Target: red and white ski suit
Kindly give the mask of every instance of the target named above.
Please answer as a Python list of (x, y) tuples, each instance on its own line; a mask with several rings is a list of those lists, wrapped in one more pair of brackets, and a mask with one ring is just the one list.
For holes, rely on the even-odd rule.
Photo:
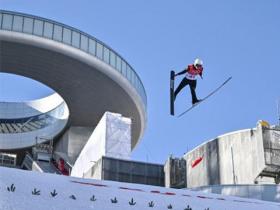
[(196, 82), (197, 84), (196, 78), (199, 74), (200, 75), (202, 79), (203, 68), (202, 66), (197, 68), (192, 64), (190, 65), (188, 65), (187, 68), (180, 72), (175, 75), (179, 75), (186, 74), (186, 75), (183, 79), (179, 85), (176, 89), (174, 93), (175, 100), (177, 95), (185, 86), (189, 85), (192, 97), (192, 103), (194, 104), (199, 101), (197, 98), (195, 90), (196, 88)]
[[(199, 74), (202, 78), (203, 67), (202, 66), (198, 68), (196, 68), (192, 63), (191, 65), (187, 65), (189, 66), (185, 69), (186, 73), (186, 78), (190, 80), (196, 80), (196, 78)], [(181, 72), (177, 74), (180, 75), (180, 73), (183, 73)]]

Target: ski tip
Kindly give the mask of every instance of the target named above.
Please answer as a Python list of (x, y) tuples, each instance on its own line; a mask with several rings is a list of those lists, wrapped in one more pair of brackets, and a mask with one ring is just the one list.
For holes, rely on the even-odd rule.
[(232, 79), (232, 76), (231, 76), (227, 79), (226, 79), (222, 85), (222, 86), (228, 82)]
[(232, 76), (231, 76), (226, 80), (228, 81), (232, 79)]

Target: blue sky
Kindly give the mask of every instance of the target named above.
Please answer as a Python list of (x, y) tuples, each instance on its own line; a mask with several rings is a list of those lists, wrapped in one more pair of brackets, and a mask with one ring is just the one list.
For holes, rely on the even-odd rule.
[[(144, 136), (133, 153), (133, 159), (159, 163), (164, 163), (170, 153), (178, 157), (202, 143), (222, 134), (236, 130), (254, 127), (259, 119), (263, 119), (273, 124), (277, 124), (277, 102), (280, 98), (279, 86), (280, 34), (280, 0), (215, 0), (211, 1), (201, 0), (117, 0), (104, 0), (100, 1), (92, 0), (57, 0), (0, 0), (0, 8), (36, 15), (54, 20), (72, 26), (92, 35), (109, 45), (124, 57), (135, 69), (143, 81), (148, 97), (148, 122)], [(198, 56), (204, 61), (204, 80), (198, 80), (197, 95), (202, 98), (230, 76), (234, 77), (222, 90), (181, 118), (177, 118), (169, 116), (169, 78), (170, 70), (181, 71)], [(31, 83), (26, 80), (15, 81), (16, 77), (0, 76), (0, 100), (7, 100), (17, 99), (24, 100), (37, 98), (49, 94), (50, 90), (38, 87), (36, 83)], [(188, 86), (178, 96), (176, 103), (176, 111), (181, 112), (192, 104)], [(176, 78), (176, 86), (183, 77)]]

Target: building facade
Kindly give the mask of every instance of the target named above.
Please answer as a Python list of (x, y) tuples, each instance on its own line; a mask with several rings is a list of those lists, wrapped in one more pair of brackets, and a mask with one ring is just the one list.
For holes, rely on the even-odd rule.
[(185, 162), (185, 167), (178, 167), (178, 161), (182, 163), (181, 159), (175, 158), (169, 158), (165, 165), (165, 175), (166, 183), (171, 187), (191, 188), (196, 190), (200, 190), (228, 195), (232, 195), (256, 198), (272, 201), (280, 201), (278, 185), (280, 181), (280, 126), (270, 126), (266, 121), (258, 121), (256, 128), (241, 130), (225, 134), (206, 142), (190, 151), (185, 154), (182, 158)]
[[(94, 37), (70, 26), (51, 20), (32, 15), (9, 11), (0, 10), (0, 72), (15, 74), (33, 79), (53, 89), (55, 93), (45, 98), (27, 102), (0, 102), (0, 152), (4, 154), (16, 155), (17, 166), (23, 165), (29, 169), (33, 166), (29, 164), (33, 154), (33, 147), (39, 148), (39, 144), (48, 144), (52, 142), (51, 150), (54, 164), (64, 172), (67, 168), (69, 174), (102, 117), (107, 112), (116, 113), (131, 120), (131, 125), (129, 129), (129, 153), (133, 150), (143, 135), (147, 120), (147, 99), (144, 87), (137, 73), (126, 60), (110, 47)], [(49, 157), (40, 153), (37, 157)], [(26, 151), (30, 154), (25, 159)], [(93, 152), (101, 150), (96, 147)]]

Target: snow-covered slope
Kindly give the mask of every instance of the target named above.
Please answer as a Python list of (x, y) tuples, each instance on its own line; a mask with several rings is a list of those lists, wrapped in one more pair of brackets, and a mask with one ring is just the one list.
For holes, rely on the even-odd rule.
[(58, 175), (46, 174), (35, 172), (0, 167), (0, 210), (20, 210), (24, 209), (29, 210), (49, 210), (53, 209), (62, 210), (84, 210), (88, 209), (101, 210), (124, 210), (129, 209), (138, 210), (142, 209), (157, 210), (171, 209), (178, 210), (204, 210), (208, 208), (212, 210), (280, 210), (280, 204), (276, 203), (232, 197), (223, 196), (214, 194), (207, 194), (185, 190), (179, 190), (167, 188), (117, 182), (75, 178)]

